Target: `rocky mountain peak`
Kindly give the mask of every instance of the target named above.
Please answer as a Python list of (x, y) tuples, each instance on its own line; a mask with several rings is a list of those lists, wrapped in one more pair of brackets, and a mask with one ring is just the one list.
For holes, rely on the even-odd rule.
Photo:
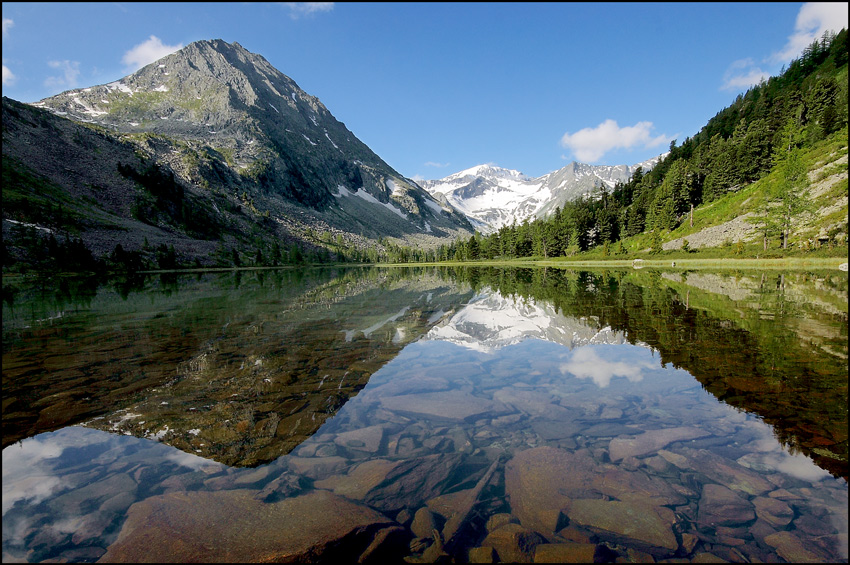
[[(107, 84), (68, 91), (40, 101), (35, 105), (76, 121), (94, 123), (139, 142), (152, 157), (167, 164), (185, 180), (205, 186), (217, 185), (258, 198), (278, 197), (321, 211), (338, 210), (330, 220), (344, 230), (356, 232), (372, 231), (377, 224), (383, 235), (432, 234), (445, 237), (457, 230), (472, 231), (464, 216), (437, 202), (417, 184), (399, 174), (338, 121), (316, 97), (308, 94), (260, 55), (250, 52), (238, 43), (214, 39), (195, 42), (119, 80)], [(358, 195), (361, 199), (348, 199), (345, 195)]]

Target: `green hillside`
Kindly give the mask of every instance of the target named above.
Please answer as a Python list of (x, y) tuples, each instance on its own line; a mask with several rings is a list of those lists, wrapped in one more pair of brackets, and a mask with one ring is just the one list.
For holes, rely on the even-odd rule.
[(807, 253), (847, 256), (848, 50), (846, 29), (813, 43), (779, 75), (751, 88), (710, 120), (698, 134), (679, 145), (674, 141), (666, 158), (648, 172), (638, 170), (628, 182), (618, 184), (611, 192), (602, 187), (589, 196), (565, 204), (547, 218), (505, 227), (487, 236), (477, 235), (440, 249), (439, 258), (464, 260), (531, 257), (550, 258), (560, 257), (637, 256), (682, 252), (714, 256), (783, 256)]

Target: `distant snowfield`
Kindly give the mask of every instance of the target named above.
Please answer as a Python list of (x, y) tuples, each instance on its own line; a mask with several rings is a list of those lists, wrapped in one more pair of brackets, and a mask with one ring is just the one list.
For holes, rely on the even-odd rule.
[(479, 165), (453, 174), (438, 180), (425, 181), (418, 183), (433, 196), (443, 195), (447, 202), (464, 214), (485, 233), (495, 231), (514, 222), (520, 223), (526, 219), (531, 220), (551, 212), (554, 202), (562, 202), (590, 192), (595, 186), (603, 185), (610, 190), (619, 182), (626, 182), (638, 165), (647, 171), (664, 155), (635, 165), (597, 166), (575, 163), (537, 178), (529, 177), (518, 171), (489, 165)]
[(451, 205), (467, 216), (484, 222), (495, 230), (509, 224), (515, 219), (520, 222), (527, 217), (531, 218), (543, 207), (551, 196), (551, 192), (543, 188), (543, 183), (538, 179), (529, 179), (518, 173), (514, 176), (503, 176), (491, 181), (487, 187), (481, 186), (479, 194), (471, 195), (465, 188), (467, 182), (475, 182), (475, 177), (482, 172), (491, 172), (482, 170), (486, 167), (479, 166), (448, 177), (443, 182), (427, 187), (430, 194), (443, 194)]

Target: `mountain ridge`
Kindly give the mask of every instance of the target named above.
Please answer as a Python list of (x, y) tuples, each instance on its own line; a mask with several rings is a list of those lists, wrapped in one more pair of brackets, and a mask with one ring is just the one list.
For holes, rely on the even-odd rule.
[[(27, 106), (4, 98), (4, 178), (33, 178), (33, 182), (13, 195), (32, 204), (40, 198), (37, 187), (50, 186), (77, 214), (90, 216), (85, 222), (67, 226), (46, 212), (42, 201), (32, 209), (17, 204), (8, 215), (4, 198), (3, 234), (12, 236), (13, 226), (36, 226), (39, 233), (78, 237), (100, 259), (111, 241), (93, 225), (108, 216), (112, 225), (139, 236), (118, 238), (124, 252), (145, 253), (145, 241), (169, 241), (161, 232), (172, 233), (182, 263), (221, 264), (263, 264), (257, 257), (282, 256), (279, 247), (298, 247), (282, 260), (306, 256), (359, 260), (383, 254), (385, 240), (428, 248), (474, 231), (466, 218), (393, 169), (333, 116), (317, 97), (308, 94), (261, 56), (221, 40), (201, 40), (111, 83), (70, 90)], [(110, 157), (92, 162), (79, 149), (86, 144)], [(218, 242), (218, 258), (212, 257), (209, 243), (190, 244), (182, 239)], [(12, 255), (25, 260), (27, 253), (11, 239)], [(187, 227), (198, 213), (207, 227)], [(103, 209), (109, 199), (123, 202), (122, 206)], [(64, 171), (55, 171), (54, 161), (63, 162)]]
[(488, 164), (477, 165), (436, 180), (420, 181), (420, 185), (434, 197), (444, 200), (468, 216), (478, 230), (484, 233), (490, 233), (513, 223), (520, 223), (526, 219), (545, 218), (567, 202), (592, 193), (599, 187), (603, 187), (610, 192), (618, 182), (627, 182), (639, 167), (645, 172), (663, 159), (666, 154), (632, 165), (591, 165), (574, 161), (562, 168), (538, 177), (531, 177), (519, 171)]

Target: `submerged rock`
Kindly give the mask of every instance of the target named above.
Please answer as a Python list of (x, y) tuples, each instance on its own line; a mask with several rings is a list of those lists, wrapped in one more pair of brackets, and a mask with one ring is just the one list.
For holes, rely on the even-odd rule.
[(482, 547), (492, 547), (496, 552), (500, 562), (527, 563), (533, 562), (536, 546), (547, 542), (544, 538), (535, 532), (518, 524), (511, 523), (503, 526), (490, 533), (482, 542)]
[(601, 464), (586, 450), (572, 452), (545, 446), (523, 451), (517, 454), (505, 466), (505, 487), (513, 513), (524, 526), (548, 535), (563, 526), (562, 522), (573, 501), (584, 499), (601, 499), (605, 497), (648, 505), (652, 507), (684, 504), (686, 499), (661, 478), (650, 476), (641, 471), (628, 471), (609, 464)]
[(461, 454), (436, 454), (414, 459), (402, 461), (388, 472), (383, 482), (369, 491), (363, 499), (367, 504), (382, 511), (391, 512), (405, 507), (416, 506), (422, 501), (433, 497), (440, 493), (445, 483), (459, 464), (462, 458)]
[(489, 547), (476, 547), (469, 550), (468, 555), (468, 563), (478, 563), (482, 564), (487, 563), (495, 563), (495, 553), (493, 547), (487, 546)]
[(589, 529), (609, 534), (628, 545), (633, 545), (643, 549), (663, 548), (673, 553), (678, 547), (678, 543), (672, 529), (676, 518), (670, 509), (636, 501), (620, 501), (592, 499), (571, 501), (568, 511), (570, 520)]
[(418, 414), (437, 419), (457, 421), (469, 419), (485, 414), (494, 409), (496, 405), (492, 401), (465, 393), (456, 391), (441, 392), (393, 396), (381, 398), (381, 404), (383, 408), (401, 413)]
[(700, 472), (716, 482), (727, 486), (732, 490), (752, 495), (758, 496), (775, 489), (775, 485), (759, 474), (742, 466), (735, 461), (726, 458), (703, 449), (697, 450), (682, 447), (681, 454), (686, 457), (691, 468)]
[(359, 500), (365, 498), (369, 491), (381, 484), (387, 477), (390, 472), (398, 466), (400, 462), (383, 459), (372, 459), (364, 462), (351, 469), (347, 475), (337, 475), (315, 482), (315, 487), (331, 490), (336, 494)]
[(762, 519), (773, 527), (783, 527), (790, 523), (794, 516), (794, 510), (784, 502), (774, 498), (760, 497), (753, 500), (757, 516)]
[(812, 545), (805, 543), (792, 532), (788, 531), (781, 531), (764, 538), (765, 543), (775, 548), (780, 557), (791, 563), (803, 563), (820, 562), (824, 561), (824, 557), (812, 551)]
[(753, 505), (730, 489), (721, 485), (713, 484), (706, 484), (703, 488), (699, 506), (698, 520), (701, 525), (711, 527), (730, 525), (734, 526), (754, 520), (756, 516)]
[(674, 442), (698, 438), (710, 435), (708, 431), (690, 427), (677, 427), (675, 428), (666, 428), (647, 431), (635, 437), (625, 438), (614, 438), (609, 445), (609, 452), (612, 462), (631, 456), (638, 457), (650, 453), (654, 453)]
[(334, 439), (334, 443), (345, 448), (374, 453), (379, 450), (384, 433), (383, 425), (375, 425), (346, 432), (340, 434)]
[(559, 543), (557, 544), (541, 544), (536, 546), (534, 556), (534, 563), (593, 563), (596, 550), (596, 544), (588, 543)]
[(376, 511), (326, 491), (318, 491), (270, 504), (256, 500), (252, 490), (170, 493), (149, 498), (132, 505), (116, 542), (109, 546), (100, 562), (235, 562), (312, 561), (331, 558), (335, 555), (348, 559), (370, 546), (377, 531), (393, 526), (394, 522)]

